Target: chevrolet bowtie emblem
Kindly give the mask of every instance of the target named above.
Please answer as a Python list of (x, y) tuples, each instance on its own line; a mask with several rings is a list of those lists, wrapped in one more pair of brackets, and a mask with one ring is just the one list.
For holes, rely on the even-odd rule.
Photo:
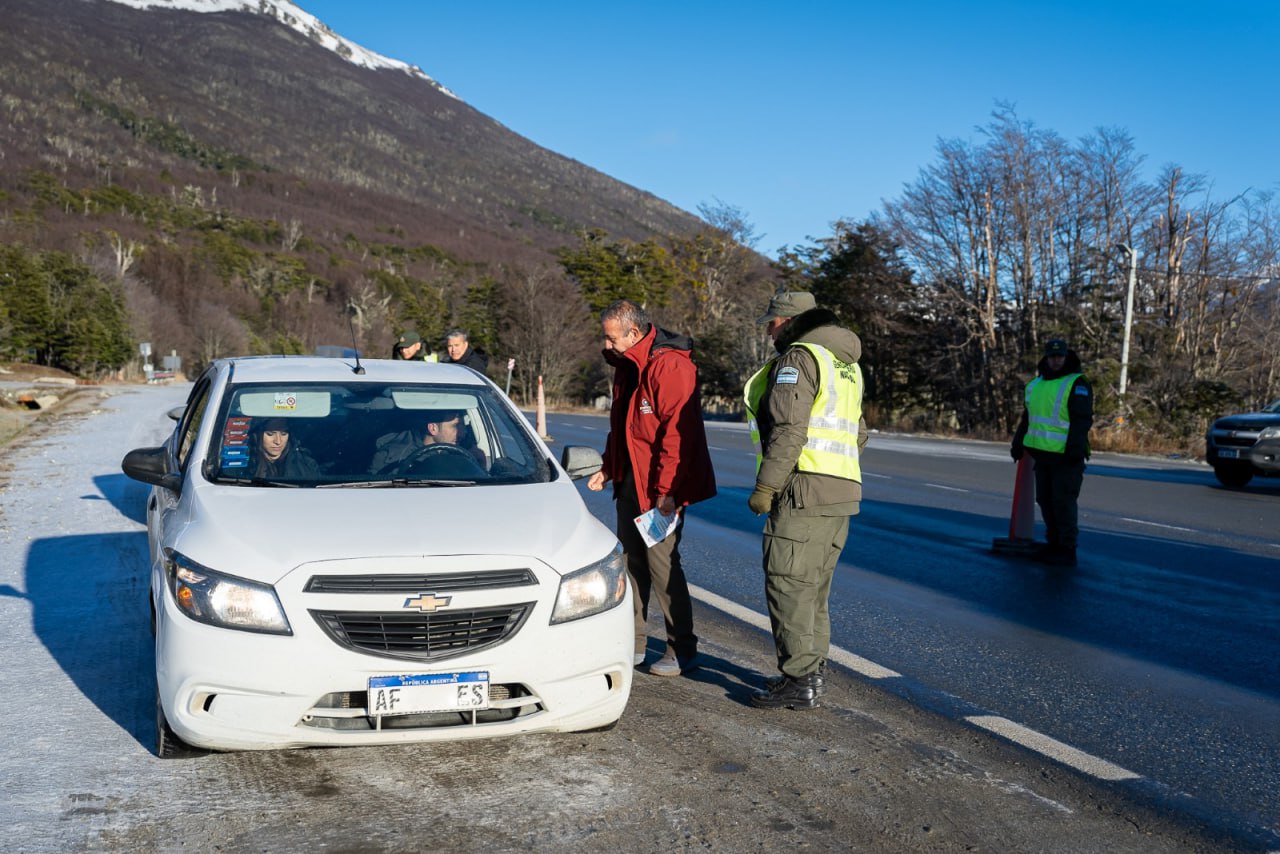
[(433, 612), (438, 608), (448, 606), (451, 601), (452, 597), (450, 596), (437, 597), (434, 593), (426, 593), (413, 598), (406, 599), (403, 608), (415, 608), (423, 612)]

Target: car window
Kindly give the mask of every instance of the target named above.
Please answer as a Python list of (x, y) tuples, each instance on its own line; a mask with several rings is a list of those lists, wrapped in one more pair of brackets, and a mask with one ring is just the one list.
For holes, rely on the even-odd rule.
[(519, 427), (523, 416), (501, 395), (484, 386), (355, 381), (348, 383), (245, 383), (229, 385), (224, 393), (208, 456), (208, 466), (215, 481), (253, 487), (282, 487), (476, 486), (541, 482), (550, 478), (553, 470), (540, 443)]
[(209, 393), (213, 383), (206, 379), (197, 383), (190, 396), (184, 411), (183, 418), (178, 427), (178, 441), (176, 449), (177, 462), (180, 470), (185, 470), (188, 459), (204, 418), (209, 401)]

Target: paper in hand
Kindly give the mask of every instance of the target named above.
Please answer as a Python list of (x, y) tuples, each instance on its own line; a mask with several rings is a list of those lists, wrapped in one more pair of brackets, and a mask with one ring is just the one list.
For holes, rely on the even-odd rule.
[(647, 547), (652, 547), (668, 537), (678, 528), (682, 514), (678, 510), (669, 516), (665, 516), (656, 507), (641, 515), (635, 517), (634, 521)]

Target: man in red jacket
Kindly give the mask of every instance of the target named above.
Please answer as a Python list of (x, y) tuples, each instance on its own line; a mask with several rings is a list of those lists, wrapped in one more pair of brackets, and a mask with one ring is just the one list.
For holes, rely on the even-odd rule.
[(635, 603), (635, 665), (641, 665), (645, 659), (647, 611), (652, 590), (665, 617), (667, 643), (665, 655), (648, 670), (653, 675), (677, 676), (697, 666), (697, 638), (693, 631), (691, 599), (679, 552), (683, 523), (671, 535), (648, 548), (633, 520), (654, 507), (667, 518), (691, 504), (716, 495), (714, 475), (703, 423), (697, 368), (691, 358), (692, 340), (652, 325), (642, 307), (628, 300), (619, 300), (601, 312), (605, 360), (615, 368), (609, 433), (603, 455), (603, 468), (588, 480), (588, 489), (600, 492), (606, 482), (613, 482), (617, 516), (617, 535), (625, 550)]

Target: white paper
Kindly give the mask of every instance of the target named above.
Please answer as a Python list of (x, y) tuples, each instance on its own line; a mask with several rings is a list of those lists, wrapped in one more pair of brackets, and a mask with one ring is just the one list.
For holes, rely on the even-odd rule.
[(669, 516), (665, 516), (656, 507), (641, 515), (634, 518), (634, 522), (646, 544), (650, 548), (668, 537), (678, 528), (682, 514), (678, 510)]

